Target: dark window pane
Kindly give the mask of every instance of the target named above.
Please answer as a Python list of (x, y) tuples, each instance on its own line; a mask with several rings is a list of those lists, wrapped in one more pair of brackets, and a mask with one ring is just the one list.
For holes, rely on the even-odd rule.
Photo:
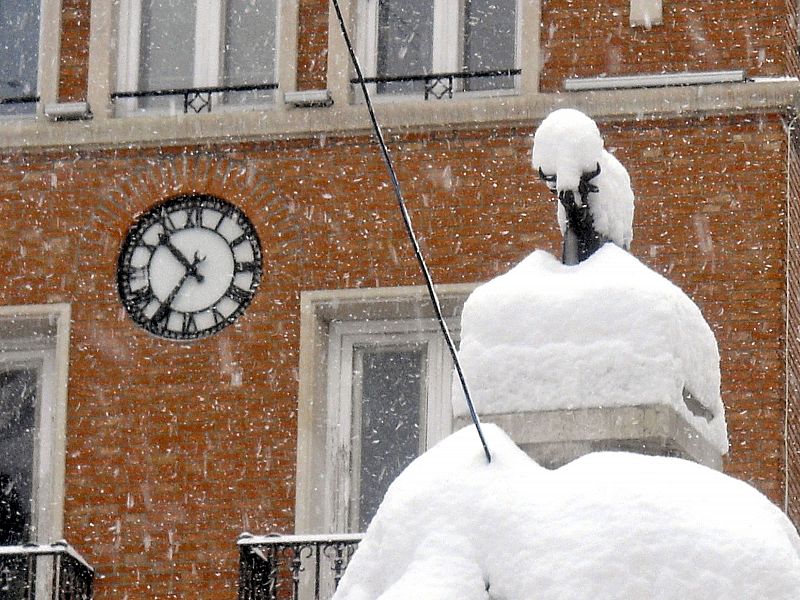
[[(141, 13), (140, 60), (139, 69), (139, 90), (159, 90), (192, 87), (194, 74), (194, 52), (196, 0), (142, 0)], [(143, 107), (166, 106), (171, 102), (182, 101), (182, 96), (166, 98), (148, 98), (141, 101)]]
[[(229, 86), (250, 84), (275, 83), (276, 17), (276, 8), (274, 0), (228, 0), (225, 24), (224, 67), (224, 85)], [(271, 101), (274, 91), (252, 91), (226, 94), (226, 102), (240, 104)]]
[(35, 369), (19, 369), (0, 372), (0, 545), (10, 545), (23, 543), (29, 540), (31, 529), (31, 510), (32, 506), (35, 424), (37, 389), (37, 374)]
[(377, 347), (356, 349), (354, 369), (355, 381), (354, 410), (360, 410), (359, 444), (360, 454), (359, 530), (363, 531), (373, 516), (389, 485), (420, 452), (421, 440), (425, 436), (421, 431), (421, 408), (425, 399), (425, 384), (426, 350), (423, 346), (407, 347)]
[[(516, 60), (516, 10), (517, 0), (465, 0), (464, 31), (464, 64), (466, 69), (471, 72), (514, 68)], [(465, 90), (487, 90), (514, 87), (513, 77), (509, 76), (502, 77), (476, 78), (465, 80)]]
[[(37, 82), (39, 50), (40, 8), (39, 0), (1, 0), (0, 5), (0, 98), (17, 98), (37, 95)], [(36, 102), (0, 105), (0, 115), (30, 114), (35, 112)]]
[[(379, 0), (378, 51), (377, 76), (423, 75), (430, 73), (432, 68), (433, 40), (433, 0)], [(378, 84), (378, 93), (421, 93), (424, 89), (424, 82), (402, 82)]]

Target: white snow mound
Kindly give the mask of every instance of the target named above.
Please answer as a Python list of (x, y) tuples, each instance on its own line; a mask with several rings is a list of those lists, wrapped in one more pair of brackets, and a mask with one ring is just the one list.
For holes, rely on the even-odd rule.
[[(621, 247), (629, 250), (633, 233), (634, 196), (627, 170), (614, 156), (604, 149), (604, 142), (594, 121), (583, 113), (573, 109), (559, 109), (550, 114), (541, 124), (534, 135), (532, 163), (535, 170), (541, 169), (546, 176), (556, 175), (553, 191), (573, 190), (576, 200), (580, 204), (579, 184), (581, 175), (594, 172), (600, 166), (600, 174), (590, 181), (600, 190), (589, 194), (587, 201), (594, 219), (594, 229)], [(563, 235), (566, 228), (566, 214), (563, 206), (557, 201), (557, 218)]]
[[(720, 395), (719, 355), (715, 337), (695, 303), (679, 288), (614, 244), (607, 244), (579, 265), (565, 266), (545, 251), (536, 251), (508, 272), (478, 287), (468, 298), (463, 308), (459, 356), (475, 407), (481, 415), (551, 410), (660, 404), (672, 406), (724, 455), (728, 447), (723, 404)], [(459, 383), (454, 377), (453, 408), (457, 416), (468, 414)], [(694, 415), (684, 400), (684, 388), (705, 408), (706, 414)]]
[(488, 465), (472, 426), (457, 432), (414, 461), (391, 485), (349, 566), (332, 600), (635, 600), (797, 600), (800, 587), (800, 538), (784, 514), (751, 486), (687, 460), (622, 453), (590, 454), (552, 472), (537, 466), (498, 428), (485, 424), (485, 434), (494, 459)]

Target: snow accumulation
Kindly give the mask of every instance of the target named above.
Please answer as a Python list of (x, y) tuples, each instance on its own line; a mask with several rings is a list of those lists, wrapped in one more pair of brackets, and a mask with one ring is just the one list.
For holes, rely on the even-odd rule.
[[(634, 206), (634, 196), (627, 171), (615, 157), (604, 149), (604, 142), (594, 121), (583, 113), (573, 109), (560, 109), (553, 112), (544, 120), (535, 133), (532, 158), (533, 167), (548, 176), (557, 176), (550, 189), (557, 192), (572, 190), (578, 203), (580, 199), (578, 192), (581, 176), (595, 171), (600, 165), (600, 174), (590, 181), (600, 190), (590, 193), (587, 200), (593, 217), (595, 230), (605, 236), (619, 246), (628, 249), (631, 243)], [(563, 205), (557, 201), (557, 217), (563, 235), (566, 228), (566, 213)]]
[[(476, 409), (480, 415), (594, 407), (637, 406), (647, 404), (671, 405), (724, 455), (728, 447), (723, 405), (720, 396), (719, 353), (714, 335), (694, 302), (674, 284), (613, 244), (607, 244), (585, 261), (575, 266), (565, 266), (547, 252), (536, 251), (506, 273), (477, 288), (468, 298), (463, 308), (459, 356)], [(692, 413), (683, 399), (684, 388), (714, 416), (710, 419)], [(458, 417), (467, 411), (458, 380), (454, 377), (453, 410)]]
[(498, 428), (485, 424), (485, 434), (494, 459), (488, 465), (472, 426), (458, 431), (413, 462), (393, 483), (348, 567), (333, 600), (675, 600), (796, 600), (800, 591), (800, 539), (787, 518), (761, 494), (747, 484), (686, 460), (618, 453), (592, 453), (551, 472), (537, 465)]

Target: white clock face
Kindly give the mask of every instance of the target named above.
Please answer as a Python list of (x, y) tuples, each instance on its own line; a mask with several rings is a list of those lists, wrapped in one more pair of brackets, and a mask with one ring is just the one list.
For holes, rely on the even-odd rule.
[(234, 321), (250, 303), (259, 283), (262, 270), (260, 245), (253, 226), (240, 209), (220, 199), (203, 195), (181, 196), (158, 205), (140, 217), (128, 234), (121, 250), (118, 269), (118, 287), (124, 306), (135, 322), (156, 335), (176, 339), (191, 339), (212, 334)]

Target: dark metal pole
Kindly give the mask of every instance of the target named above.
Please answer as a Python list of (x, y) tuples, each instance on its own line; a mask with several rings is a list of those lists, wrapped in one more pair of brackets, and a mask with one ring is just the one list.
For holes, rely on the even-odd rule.
[(337, 0), (332, 1), (344, 39), (362, 91), (376, 137), (380, 146), (399, 206), (400, 211), (416, 257), (425, 280), (426, 285), (436, 317), (454, 363), (456, 370), (472, 420), (475, 426), (488, 462), (491, 462), (491, 454), (481, 428), (480, 421), (474, 407), (451, 334), (444, 318), (439, 300), (428, 268), (413, 229), (410, 217), (406, 208), (400, 184), (395, 171), (392, 160), (381, 129), (374, 112), (369, 92), (359, 63), (349, 36), (346, 25)]

